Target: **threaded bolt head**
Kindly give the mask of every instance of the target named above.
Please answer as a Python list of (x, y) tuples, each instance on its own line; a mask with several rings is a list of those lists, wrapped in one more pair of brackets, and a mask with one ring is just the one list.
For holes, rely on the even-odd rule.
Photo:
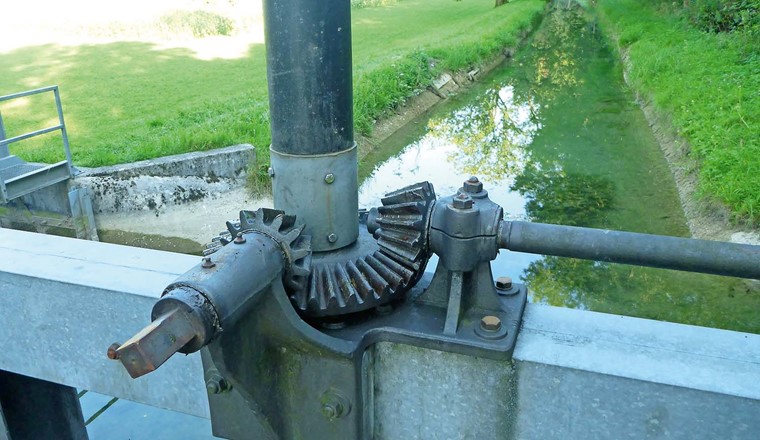
[(504, 276), (502, 277), (498, 277), (495, 284), (497, 289), (503, 290), (507, 290), (512, 288), (512, 281), (511, 277)]
[(325, 175), (324, 180), (327, 184), (332, 184), (335, 180), (335, 176), (333, 173), (329, 173)]
[(463, 188), (464, 192), (471, 194), (478, 193), (483, 190), (483, 185), (476, 176), (472, 176), (463, 183)]
[(267, 172), (270, 177), (274, 177), (275, 173), (273, 167), (269, 167), (267, 171)]
[(459, 193), (454, 197), (452, 202), (452, 206), (457, 209), (471, 209), (473, 205), (473, 201), (471, 197), (467, 194)]
[(483, 331), (490, 332), (498, 332), (501, 328), (501, 320), (497, 317), (492, 315), (488, 315), (481, 318), (480, 326)]
[(242, 232), (238, 232), (233, 242), (236, 244), (242, 244), (246, 243), (246, 240)]
[(201, 267), (205, 269), (209, 269), (214, 267), (217, 265), (212, 261), (211, 257), (204, 257), (202, 261)]
[(334, 233), (330, 233), (327, 237), (328, 242), (330, 243), (334, 243), (336, 242), (338, 238), (336, 234)]

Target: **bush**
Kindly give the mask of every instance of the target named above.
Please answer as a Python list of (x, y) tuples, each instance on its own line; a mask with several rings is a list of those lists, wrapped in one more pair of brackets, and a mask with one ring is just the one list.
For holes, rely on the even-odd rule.
[(731, 32), (739, 30), (750, 30), (754, 27), (756, 33), (760, 20), (758, 13), (760, 9), (760, 3), (756, 0), (694, 0), (687, 8), (687, 12), (691, 21), (700, 29), (704, 31), (716, 33), (723, 32)]
[(233, 28), (233, 23), (231, 19), (211, 12), (200, 10), (190, 12), (186, 11), (175, 11), (161, 17), (160, 22), (169, 31), (174, 34), (190, 34), (196, 38), (219, 35), (231, 35)]

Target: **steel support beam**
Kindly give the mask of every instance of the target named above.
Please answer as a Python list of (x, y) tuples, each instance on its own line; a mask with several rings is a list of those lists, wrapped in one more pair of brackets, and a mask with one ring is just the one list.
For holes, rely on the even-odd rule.
[[(378, 439), (409, 438), (755, 438), (760, 429), (760, 335), (749, 334), (538, 305), (528, 305), (512, 362), (501, 362), (387, 343), (379, 344), (372, 351), (374, 433)], [(209, 417), (200, 358), (196, 355), (172, 358), (158, 371), (133, 381), (119, 363), (107, 359), (103, 348), (144, 325), (161, 290), (198, 261), (197, 257), (0, 229), (0, 369), (204, 417)]]

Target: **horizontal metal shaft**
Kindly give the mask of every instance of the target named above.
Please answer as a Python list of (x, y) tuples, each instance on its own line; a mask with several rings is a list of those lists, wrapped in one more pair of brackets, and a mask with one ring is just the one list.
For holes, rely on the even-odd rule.
[(536, 223), (516, 221), (503, 221), (500, 229), (499, 240), (499, 248), (521, 252), (654, 267), (756, 279), (760, 279), (760, 246), (617, 231)]

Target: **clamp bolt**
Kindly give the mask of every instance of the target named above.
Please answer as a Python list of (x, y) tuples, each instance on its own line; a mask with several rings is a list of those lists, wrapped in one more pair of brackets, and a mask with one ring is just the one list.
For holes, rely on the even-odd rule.
[(466, 180), (463, 184), (463, 189), (465, 193), (474, 194), (483, 191), (483, 185), (476, 176), (472, 176)]
[(327, 184), (332, 184), (335, 180), (335, 176), (333, 173), (329, 173), (325, 175), (324, 180)]
[(452, 206), (457, 209), (463, 209), (461, 210), (471, 209), (473, 205), (473, 201), (469, 195), (460, 193), (453, 198), (452, 202)]
[(491, 315), (487, 315), (482, 318), (480, 324), (481, 329), (486, 332), (498, 332), (501, 328), (501, 321), (498, 317)]
[(204, 257), (202, 261), (201, 267), (205, 269), (209, 269), (215, 267), (216, 265), (217, 264), (212, 261), (211, 257)]
[(236, 244), (242, 244), (246, 243), (246, 239), (244, 237), (242, 232), (238, 232), (234, 240), (232, 241)]

